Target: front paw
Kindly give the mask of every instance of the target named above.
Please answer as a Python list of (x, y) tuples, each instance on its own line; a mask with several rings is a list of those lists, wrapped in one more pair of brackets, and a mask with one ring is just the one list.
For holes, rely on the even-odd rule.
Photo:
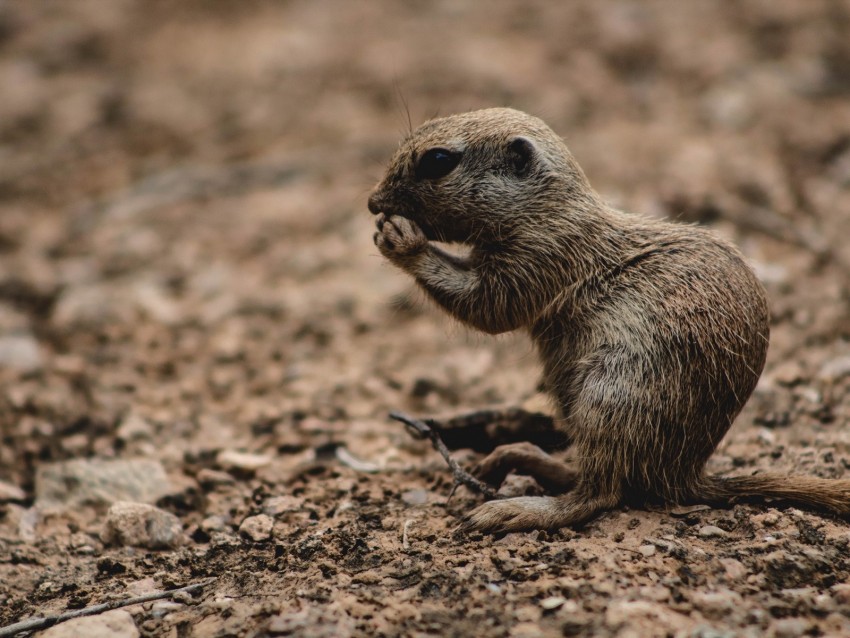
[(416, 223), (406, 218), (397, 215), (388, 217), (383, 214), (379, 214), (376, 220), (377, 231), (374, 236), (374, 242), (383, 256), (395, 263), (404, 262), (424, 251), (428, 244), (428, 240), (423, 232)]

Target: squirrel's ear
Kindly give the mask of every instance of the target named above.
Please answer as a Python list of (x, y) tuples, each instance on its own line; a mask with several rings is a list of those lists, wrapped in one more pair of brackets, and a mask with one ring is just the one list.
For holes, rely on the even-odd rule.
[(533, 142), (525, 137), (519, 136), (514, 138), (509, 142), (508, 149), (508, 161), (509, 165), (515, 174), (522, 177), (528, 174), (536, 161), (537, 154), (537, 150)]

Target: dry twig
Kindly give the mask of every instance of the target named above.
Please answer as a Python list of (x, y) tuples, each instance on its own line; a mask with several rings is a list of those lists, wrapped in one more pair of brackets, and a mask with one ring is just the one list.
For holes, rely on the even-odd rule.
[(16, 623), (0, 629), (0, 638), (6, 638), (22, 632), (40, 630), (71, 619), (98, 614), (120, 608), (166, 598), (171, 598), (176, 594), (184, 592), (191, 593), (195, 590), (199, 590), (215, 581), (215, 576), (180, 588), (160, 592), (147, 594), (125, 599), (113, 601), (76, 610), (53, 616), (33, 618)]
[(399, 412), (391, 412), (389, 416), (393, 419), (404, 423), (411, 435), (418, 439), (429, 438), (434, 448), (442, 455), (449, 467), (456, 483), (463, 484), (490, 499), (496, 498), (497, 494), (495, 490), (466, 471), (456, 462), (440, 437), (437, 429), (427, 422), (419, 420)]

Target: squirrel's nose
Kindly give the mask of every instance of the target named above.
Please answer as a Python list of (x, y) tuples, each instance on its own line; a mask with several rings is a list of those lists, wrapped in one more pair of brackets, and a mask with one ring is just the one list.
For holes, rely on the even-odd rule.
[(378, 193), (372, 193), (368, 200), (368, 208), (372, 214), (377, 214), (383, 211), (383, 200)]

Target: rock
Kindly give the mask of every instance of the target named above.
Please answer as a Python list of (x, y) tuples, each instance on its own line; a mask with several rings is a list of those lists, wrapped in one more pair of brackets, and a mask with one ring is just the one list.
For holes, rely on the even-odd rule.
[(228, 529), (228, 525), (223, 517), (216, 515), (212, 515), (202, 520), (200, 524), (200, 529), (208, 533), (225, 531)]
[(123, 441), (144, 440), (149, 440), (153, 434), (153, 427), (146, 419), (136, 414), (131, 413), (124, 418), (116, 431), (116, 435)]
[(282, 495), (267, 499), (263, 504), (263, 513), (273, 517), (279, 516), (285, 513), (298, 511), (303, 507), (304, 503), (303, 498), (299, 498), (291, 495)]
[(265, 541), (270, 538), (274, 524), (274, 520), (270, 516), (263, 514), (247, 517), (242, 523), (239, 528), (239, 533), (255, 542)]
[(74, 460), (43, 465), (37, 468), (35, 486), (37, 508), (66, 510), (89, 504), (111, 504), (120, 501), (151, 503), (172, 492), (173, 488), (162, 465), (157, 461), (144, 459), (118, 460), (85, 459)]
[(832, 586), (830, 590), (834, 599), (839, 605), (846, 606), (850, 606), (850, 584), (846, 583), (840, 583)]
[(716, 526), (712, 525), (707, 525), (700, 528), (699, 532), (699, 536), (703, 538), (723, 537), (727, 537), (728, 533), (722, 529)]
[(185, 542), (181, 521), (177, 517), (170, 513), (145, 503), (117, 502), (109, 508), (104, 529), (101, 535), (103, 542), (110, 544), (143, 547), (150, 549), (174, 549)]
[(605, 621), (608, 626), (615, 627), (626, 625), (638, 635), (652, 635), (657, 632), (657, 627), (661, 625), (672, 634), (684, 630), (691, 625), (690, 619), (683, 615), (670, 609), (665, 605), (647, 601), (636, 601), (614, 600), (609, 604), (605, 613)]
[(768, 635), (777, 638), (800, 638), (801, 636), (808, 635), (811, 628), (811, 622), (803, 618), (786, 618), (775, 621), (769, 629)]
[(343, 446), (338, 446), (335, 451), (335, 455), (337, 460), (344, 465), (358, 472), (371, 473), (377, 473), (381, 468), (377, 464), (362, 460), (354, 456)]
[(655, 602), (663, 602), (671, 598), (671, 591), (666, 587), (657, 585), (655, 586), (644, 586), (639, 589), (641, 598)]
[(270, 464), (272, 460), (270, 456), (259, 454), (249, 453), (232, 450), (223, 450), (216, 456), (216, 461), (219, 467), (228, 470), (234, 470), (246, 472), (254, 472)]
[(643, 556), (648, 558), (656, 554), (656, 549), (654, 545), (644, 545), (639, 547), (637, 551)]
[(226, 472), (207, 468), (202, 468), (196, 475), (197, 482), (205, 489), (212, 489), (221, 486), (234, 484), (236, 480), (232, 475)]
[(339, 608), (334, 602), (329, 605), (308, 607), (296, 612), (284, 613), (270, 618), (266, 629), (269, 634), (276, 635), (309, 636), (315, 638), (347, 638), (355, 634), (357, 629), (355, 620)]
[(425, 505), (428, 501), (428, 494), (427, 490), (421, 489), (415, 489), (406, 491), (401, 494), (401, 499), (407, 504), (412, 506)]
[(738, 634), (733, 631), (724, 631), (708, 626), (698, 626), (689, 636), (689, 638), (736, 638)]
[(15, 485), (0, 480), (0, 502), (15, 501), (24, 501), (26, 498), (26, 494), (22, 489)]
[(740, 607), (742, 602), (741, 596), (732, 590), (722, 590), (713, 592), (694, 591), (691, 595), (691, 599), (695, 607), (701, 611), (707, 618), (720, 619), (728, 617), (735, 609)]
[(787, 360), (777, 366), (774, 370), (770, 378), (777, 383), (784, 386), (792, 386), (802, 381), (805, 377), (802, 367), (796, 360)]
[(180, 310), (178, 305), (159, 284), (143, 280), (119, 282), (104, 282), (69, 285), (61, 294), (52, 313), (52, 321), (56, 326), (64, 328), (71, 326), (100, 325), (111, 322), (116, 323), (130, 323), (137, 320), (140, 316), (146, 316), (156, 321), (167, 325), (175, 323), (180, 319)]
[(825, 381), (836, 382), (845, 376), (850, 375), (850, 356), (842, 356), (830, 360), (825, 363), (818, 372), (817, 377)]
[(540, 601), (540, 605), (544, 610), (549, 611), (556, 609), (562, 606), (567, 602), (566, 598), (559, 596), (552, 596), (544, 599)]
[(6, 335), (0, 335), (0, 367), (21, 372), (33, 372), (43, 368), (43, 358), (36, 340), (30, 333), (14, 333)]
[(731, 580), (736, 580), (743, 579), (748, 573), (745, 565), (736, 559), (728, 558), (721, 558), (719, 561), (724, 568), (727, 577)]
[(82, 636), (89, 638), (138, 638), (140, 634), (130, 614), (126, 610), (117, 609), (97, 615), (73, 619), (51, 627), (38, 634), (39, 638), (75, 638)]

